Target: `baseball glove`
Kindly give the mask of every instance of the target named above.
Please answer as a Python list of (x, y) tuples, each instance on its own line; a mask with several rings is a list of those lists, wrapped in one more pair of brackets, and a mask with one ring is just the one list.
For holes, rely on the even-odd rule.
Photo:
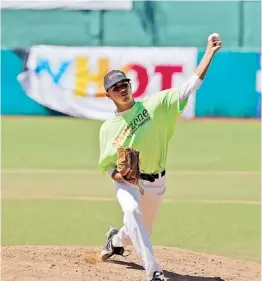
[(129, 180), (133, 180), (137, 183), (140, 178), (140, 168), (139, 151), (131, 147), (119, 147), (117, 151), (117, 171), (120, 172), (124, 179)]

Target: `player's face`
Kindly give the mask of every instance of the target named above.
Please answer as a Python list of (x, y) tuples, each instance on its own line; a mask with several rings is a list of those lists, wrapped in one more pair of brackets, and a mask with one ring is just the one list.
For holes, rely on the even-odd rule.
[(109, 89), (107, 94), (109, 98), (110, 98), (115, 102), (118, 104), (121, 104), (128, 103), (133, 100), (132, 92), (130, 83), (129, 82), (124, 80), (117, 83)]

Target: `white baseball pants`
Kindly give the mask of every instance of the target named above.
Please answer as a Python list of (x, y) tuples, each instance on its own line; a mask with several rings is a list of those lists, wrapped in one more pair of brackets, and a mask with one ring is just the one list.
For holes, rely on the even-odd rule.
[(118, 234), (113, 237), (113, 246), (118, 247), (123, 247), (132, 244), (133, 245), (146, 272), (148, 280), (151, 280), (155, 271), (162, 270), (155, 258), (150, 240), (150, 236), (152, 232), (153, 225), (156, 219), (161, 201), (166, 188), (165, 183), (165, 175), (163, 178), (157, 179), (152, 183), (148, 181), (141, 181), (140, 185), (144, 191), (143, 196), (137, 187), (124, 183), (113, 182), (116, 188), (117, 197), (124, 214), (123, 223), (124, 221), (124, 226), (119, 230)]

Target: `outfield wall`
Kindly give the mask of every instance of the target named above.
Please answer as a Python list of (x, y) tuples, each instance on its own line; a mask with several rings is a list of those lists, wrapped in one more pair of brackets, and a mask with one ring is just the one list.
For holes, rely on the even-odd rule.
[(261, 31), (260, 27), (261, 11), (261, 1), (162, 1), (133, 1), (133, 9), (129, 11), (100, 11), (60, 9), (40, 10), (1, 10), (2, 22), (2, 44), (5, 48), (24, 47), (42, 44), (74, 46), (137, 46), (141, 47), (152, 46), (193, 46), (204, 49), (207, 35), (213, 32), (219, 32), (223, 38), (223, 44), (225, 48), (259, 48), (261, 43)]
[[(224, 50), (219, 53), (215, 57), (205, 80), (202, 86), (196, 95), (194, 109), (194, 113), (196, 117), (224, 117), (253, 118), (261, 115), (260, 105), (261, 103), (261, 85), (258, 78), (261, 77), (260, 52), (254, 51), (248, 51), (242, 52), (235, 50)], [(17, 75), (21, 73), (25, 67), (25, 59), (28, 53), (27, 50), (2, 50), (1, 79), (2, 79), (1, 88), (2, 100), (1, 105), (2, 115), (55, 115), (60, 114), (45, 107), (34, 101), (26, 95), (17, 79)], [(203, 55), (203, 51), (197, 51), (195, 64), (197, 64)]]

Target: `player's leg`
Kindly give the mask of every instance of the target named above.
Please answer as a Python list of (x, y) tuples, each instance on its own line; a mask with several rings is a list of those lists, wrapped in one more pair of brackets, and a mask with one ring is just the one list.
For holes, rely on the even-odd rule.
[[(122, 184), (115, 182), (116, 190), (117, 194), (117, 198), (122, 208), (124, 215), (124, 225), (119, 231), (115, 228), (111, 228), (106, 235), (107, 236), (107, 240), (101, 251), (101, 257), (104, 261), (108, 259), (112, 256), (118, 254), (122, 255), (124, 252), (124, 247), (132, 243), (128, 233), (128, 229), (125, 223), (126, 215), (127, 211), (133, 209), (137, 209), (140, 207), (138, 206), (140, 199), (140, 195), (137, 188), (134, 187), (127, 184)], [(142, 258), (141, 261), (142, 263)]]
[[(139, 204), (140, 206), (143, 219), (146, 229), (149, 235), (151, 235), (153, 225), (157, 217), (158, 212), (161, 202), (161, 200), (165, 192), (166, 187), (165, 186), (165, 177), (160, 178), (162, 179), (157, 179), (154, 183), (143, 181), (144, 196), (140, 196), (140, 194), (137, 189), (132, 187), (131, 191), (136, 202), (139, 200)], [(125, 224), (119, 231), (118, 235), (113, 238), (115, 244), (123, 247), (132, 244), (131, 240), (126, 229)], [(132, 202), (131, 200), (127, 200), (128, 202), (127, 204)]]
[[(148, 224), (148, 228), (152, 230), (152, 222), (156, 216), (155, 211), (153, 216), (149, 216), (147, 220), (143, 217), (142, 210), (140, 205), (142, 201), (146, 200), (145, 198), (149, 193), (148, 191), (146, 195), (141, 196), (139, 189), (133, 186), (126, 184), (122, 184), (116, 183), (117, 193), (117, 198), (120, 204), (124, 214), (124, 226), (120, 230), (118, 234), (113, 237), (113, 245), (117, 247), (124, 246), (131, 241), (136, 250), (142, 264), (146, 271), (148, 277), (151, 281), (154, 272), (162, 270), (160, 266), (156, 260), (154, 256), (149, 233), (145, 225)], [(158, 203), (156, 197), (150, 196), (150, 202), (155, 203), (158, 207), (160, 202)], [(144, 209), (147, 205), (143, 204)], [(151, 211), (153, 210), (151, 207)]]
[[(130, 209), (139, 208), (140, 201), (141, 197), (141, 195), (137, 188), (126, 184), (121, 184), (115, 183), (117, 195), (117, 198), (123, 211), (124, 215), (124, 222), (125, 222), (125, 212), (123, 209), (122, 204), (125, 204), (125, 209)], [(127, 228), (125, 224), (125, 223), (124, 224), (117, 234), (113, 239), (113, 244), (117, 246), (121, 246), (124, 247), (132, 244), (132, 242), (129, 236)]]
[(142, 213), (143, 218), (147, 232), (148, 232), (150, 236), (152, 233), (153, 226), (157, 218), (157, 217), (161, 203), (163, 197), (166, 189), (165, 183), (165, 179), (164, 177), (160, 179), (158, 179), (153, 183), (145, 181), (144, 182), (143, 187), (144, 191), (144, 195), (141, 198), (140, 205)]

